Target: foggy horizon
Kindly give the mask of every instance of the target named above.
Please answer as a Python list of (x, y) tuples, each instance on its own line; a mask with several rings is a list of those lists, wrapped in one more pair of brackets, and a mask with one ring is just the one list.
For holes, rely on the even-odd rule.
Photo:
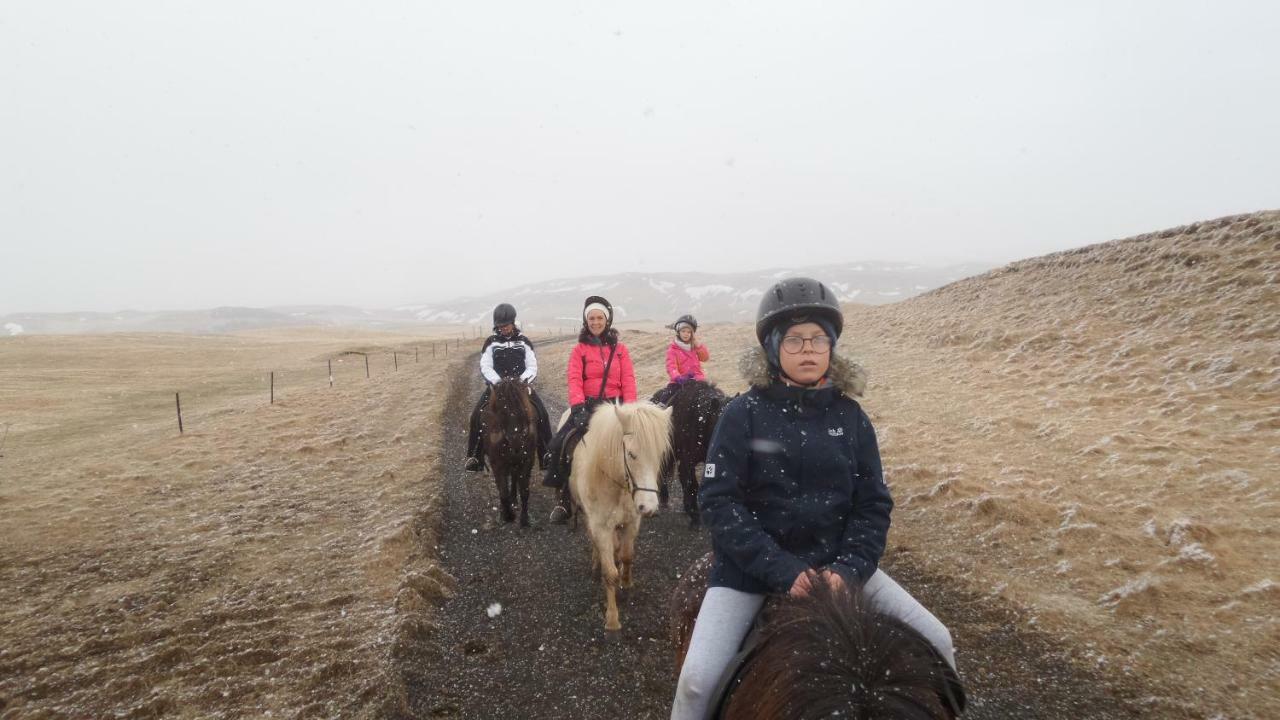
[(0, 158), (0, 313), (145, 311), (307, 305), (389, 308), (484, 294), (532, 282), (627, 272), (729, 272), (861, 262), (995, 265), (1218, 217), (1280, 207), (1280, 96), (1280, 6), (1264, 3), (1077, 3), (1064, 7), (1030, 7), (1017, 3), (752, 7), (663, 3), (617, 9), (561, 3), (496, 8), (389, 2), (368, 10), (287, 2), (266, 5), (230, 2), (211, 6), (123, 4), (20, 5), (0, 12)]

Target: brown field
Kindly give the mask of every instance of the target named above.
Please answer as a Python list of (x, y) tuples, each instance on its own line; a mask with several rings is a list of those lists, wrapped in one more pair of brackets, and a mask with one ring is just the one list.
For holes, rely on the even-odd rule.
[[(424, 552), (429, 549), (435, 464), (441, 435), (438, 416), (452, 362), (464, 352), (430, 359), (427, 337), (303, 330), (230, 336), (26, 336), (0, 341), (0, 425), (11, 423), (0, 469), (0, 717), (126, 717), (361, 716), (373, 714), (395, 688), (386, 686), (387, 656), (406, 627), (404, 615), (441, 590), (442, 580)], [(177, 434), (173, 391), (182, 391), (187, 433)], [(267, 371), (277, 371), (276, 404), (268, 405)], [(364, 358), (351, 351), (370, 352), (372, 379), (365, 379)], [(335, 386), (329, 389), (325, 360), (333, 357)], [(429, 355), (412, 362), (415, 344)], [(394, 370), (392, 351), (401, 352), (399, 372)]]
[[(1152, 717), (1280, 718), (1280, 298), (1280, 211), (1225, 219), (1020, 262), (895, 305), (848, 307), (843, 352), (862, 361), (872, 378), (863, 403), (876, 424), (886, 472), (897, 502), (888, 551), (985, 598), (1017, 608), (1032, 627), (1075, 648), (1077, 662), (1150, 688), (1146, 703)], [(731, 357), (755, 339), (750, 329), (715, 327), (702, 333), (713, 353), (708, 375), (731, 393), (745, 388)], [(667, 338), (632, 335), (643, 390), (662, 384), (661, 353)]]
[[(0, 340), (0, 425), (12, 423), (0, 471), (0, 718), (120, 716), (368, 716), (400, 691), (386, 672), (398, 638), (420, 630), (431, 603), (451, 582), (432, 564), (440, 414), (451, 369), (443, 357), (391, 369), (389, 351), (425, 343), (422, 337), (303, 331), (215, 337), (151, 336), (22, 337)], [(1215, 221), (1020, 262), (889, 307), (849, 307), (842, 350), (866, 365), (872, 378), (864, 404), (874, 421), (897, 506), (889, 553), (1025, 618), (1026, 628), (1074, 647), (1074, 661), (1148, 691), (1143, 702), (1150, 717), (1267, 718), (1280, 716), (1280, 253), (1280, 212)], [(730, 393), (744, 388), (734, 361), (753, 336), (746, 326), (710, 326), (702, 334), (714, 354), (708, 373)], [(623, 333), (635, 356), (642, 396), (662, 386), (666, 333), (632, 327)], [(330, 391), (322, 361), (351, 349), (374, 351), (373, 379), (364, 379), (363, 359), (345, 355)], [(542, 383), (562, 383), (567, 346), (541, 351)], [(177, 436), (173, 391), (182, 391), (189, 433)], [(277, 370), (277, 405), (266, 405), (266, 371)]]

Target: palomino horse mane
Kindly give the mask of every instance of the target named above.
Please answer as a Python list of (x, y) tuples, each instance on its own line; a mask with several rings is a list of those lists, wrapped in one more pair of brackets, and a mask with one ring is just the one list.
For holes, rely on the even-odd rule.
[[(589, 432), (584, 435), (580, 448), (583, 453), (581, 460), (616, 480), (626, 468), (616, 456), (622, 452), (624, 435), (634, 436), (633, 447), (650, 454), (648, 458), (659, 461), (670, 450), (670, 416), (665, 410), (649, 403), (634, 403), (621, 406), (605, 403), (594, 409), (589, 426)], [(575, 463), (580, 461), (579, 457), (575, 456)]]

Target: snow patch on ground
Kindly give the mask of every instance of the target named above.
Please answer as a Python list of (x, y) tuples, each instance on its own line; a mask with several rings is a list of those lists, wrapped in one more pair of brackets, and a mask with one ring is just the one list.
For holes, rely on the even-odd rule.
[(22, 334), (24, 330), (23, 326), (17, 323), (9, 322), (11, 323), (5, 323), (4, 328), (7, 333), (11, 336), (16, 336)]

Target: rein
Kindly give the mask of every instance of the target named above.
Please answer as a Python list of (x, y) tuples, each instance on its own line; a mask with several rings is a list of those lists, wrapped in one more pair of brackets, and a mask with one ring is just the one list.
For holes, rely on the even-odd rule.
[[(623, 448), (623, 453), (624, 475), (627, 482), (627, 488), (630, 492), (634, 500), (635, 495), (640, 492), (651, 492), (656, 494), (660, 494), (658, 489), (639, 488), (635, 482), (633, 473), (629, 465), (628, 458), (630, 453), (626, 448), (624, 441)], [(622, 434), (625, 437), (635, 434), (627, 432)]]

